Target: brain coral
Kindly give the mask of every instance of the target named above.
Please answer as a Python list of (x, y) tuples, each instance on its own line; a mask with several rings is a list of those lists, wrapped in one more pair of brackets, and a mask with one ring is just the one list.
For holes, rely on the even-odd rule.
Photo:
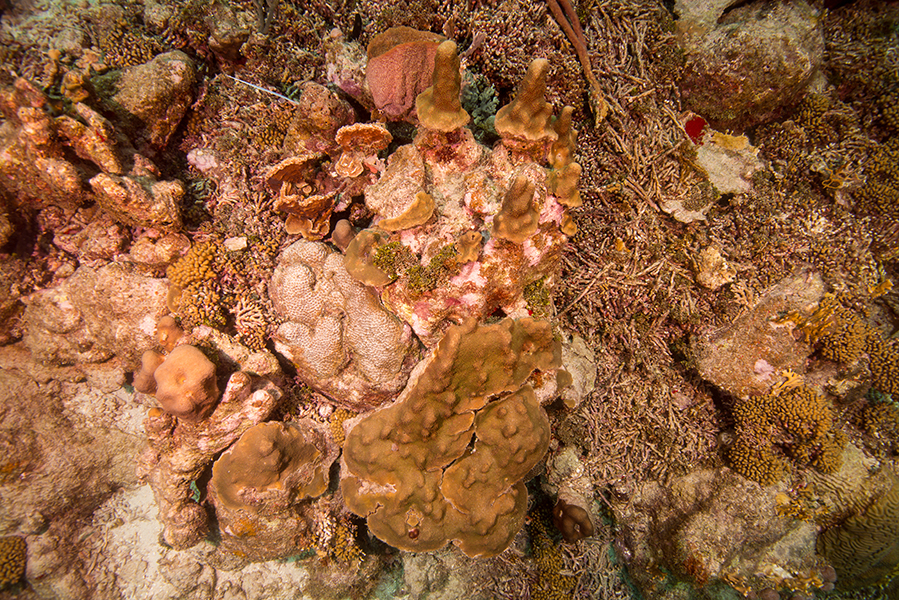
[(818, 538), (818, 552), (827, 558), (837, 571), (840, 588), (852, 589), (881, 582), (895, 575), (899, 569), (899, 477), (887, 473), (885, 490), (870, 506), (851, 516), (839, 526), (828, 529)]
[[(367, 518), (370, 531), (390, 545), (409, 551), (432, 551), (452, 541), (470, 556), (494, 556), (506, 549), (523, 524), (528, 498), (522, 478), (543, 458), (549, 442), (549, 422), (530, 385), (524, 385), (534, 370), (545, 371), (559, 367), (561, 351), (548, 323), (527, 318), (520, 320), (507, 319), (495, 325), (477, 325), (473, 319), (449, 329), (428, 360), (415, 369), (412, 379), (395, 403), (363, 416), (348, 433), (344, 446), (342, 490), (349, 509)], [(499, 399), (493, 398), (506, 392), (513, 392)]]
[(361, 410), (375, 406), (401, 389), (418, 355), (410, 328), (382, 308), (376, 295), (348, 274), (344, 264), (344, 257), (320, 243), (300, 241), (285, 249), (273, 274), (269, 291), (274, 309), (285, 321), (274, 334), (275, 348), (297, 367), (299, 377), (311, 386), (350, 409)]

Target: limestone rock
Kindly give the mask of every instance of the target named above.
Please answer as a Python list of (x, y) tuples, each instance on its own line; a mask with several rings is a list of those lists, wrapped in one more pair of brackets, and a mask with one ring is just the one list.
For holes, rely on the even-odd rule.
[(63, 285), (37, 292), (30, 297), (25, 313), (26, 330), (25, 343), (37, 359), (43, 362), (62, 365), (84, 362), (102, 362), (115, 355), (135, 364), (144, 350), (155, 346), (154, 331), (156, 320), (167, 312), (165, 301), (168, 287), (165, 280), (145, 277), (132, 272), (125, 264), (112, 263), (97, 269), (82, 266)]
[(693, 347), (699, 372), (704, 379), (738, 397), (766, 393), (777, 378), (773, 376), (781, 370), (792, 369), (800, 373), (805, 371), (805, 363), (812, 350), (808, 343), (795, 339), (790, 322), (776, 324), (774, 319), (792, 311), (806, 311), (815, 306), (823, 294), (823, 283), (819, 274), (812, 272), (803, 272), (797, 275), (788, 277), (764, 293), (754, 308), (732, 324), (717, 331), (710, 332), (694, 340)]
[(749, 127), (772, 120), (787, 111), (804, 93), (810, 80), (823, 61), (824, 49), (820, 12), (804, 1), (787, 3), (760, 1), (738, 6), (725, 13), (725, 9), (736, 2), (707, 2), (692, 0), (678, 0), (675, 9), (681, 17), (677, 24), (680, 41), (687, 54), (687, 65), (681, 84), (684, 104), (704, 117), (718, 129), (744, 130)]
[(164, 147), (180, 122), (193, 100), (194, 88), (196, 84), (196, 68), (192, 60), (185, 54), (179, 51), (172, 51), (157, 56), (150, 62), (126, 69), (118, 83), (118, 91), (111, 99), (139, 123), (142, 133), (150, 144), (157, 147)]

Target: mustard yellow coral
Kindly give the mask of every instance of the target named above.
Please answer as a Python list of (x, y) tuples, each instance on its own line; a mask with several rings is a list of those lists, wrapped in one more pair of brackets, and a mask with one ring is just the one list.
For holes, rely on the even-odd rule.
[(559, 544), (555, 542), (552, 535), (548, 515), (539, 505), (530, 514), (530, 520), (527, 528), (531, 539), (531, 550), (537, 569), (537, 580), (531, 590), (531, 597), (535, 600), (566, 600), (571, 598), (571, 592), (578, 579), (566, 572), (564, 557)]
[(16, 536), (9, 536), (0, 538), (0, 591), (19, 582), (24, 575), (26, 562), (26, 543), (23, 538)]
[(744, 476), (766, 486), (779, 481), (788, 471), (787, 457), (800, 466), (809, 466), (823, 472), (833, 472), (839, 468), (845, 437), (833, 429), (833, 415), (829, 402), (814, 391), (801, 386), (779, 388), (777, 392), (740, 401), (734, 406), (733, 413), (736, 424), (737, 439), (727, 454), (732, 468)]
[(167, 277), (171, 283), (181, 288), (186, 288), (192, 284), (214, 279), (216, 275), (214, 264), (216, 256), (216, 245), (211, 242), (204, 242), (194, 246), (180, 259), (171, 265), (167, 270)]

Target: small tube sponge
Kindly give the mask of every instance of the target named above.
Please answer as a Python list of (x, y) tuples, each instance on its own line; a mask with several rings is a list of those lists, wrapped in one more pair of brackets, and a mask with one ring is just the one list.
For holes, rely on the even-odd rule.
[(441, 43), (437, 48), (433, 77), (433, 85), (416, 97), (416, 108), (421, 125), (426, 128), (447, 133), (465, 126), (470, 120), (469, 114), (462, 108), (460, 99), (461, 83), (460, 61), (455, 42), (448, 40)]
[(539, 213), (535, 207), (533, 201), (535, 186), (526, 176), (518, 175), (504, 197), (500, 212), (495, 217), (493, 223), (493, 232), (495, 236), (516, 243), (522, 243), (537, 231), (539, 224)]
[(220, 395), (216, 380), (215, 366), (198, 348), (188, 345), (183, 345), (175, 348), (155, 371), (156, 397), (165, 412), (187, 422), (199, 422), (210, 414), (215, 407)]
[(230, 509), (256, 509), (267, 492), (273, 492), (276, 497), (286, 492), (292, 501), (319, 496), (327, 490), (329, 469), (338, 452), (336, 446), (326, 443), (325, 435), (308, 420), (302, 420), (294, 423), (260, 423), (247, 430), (236, 443), (213, 464), (211, 485), (214, 490), (216, 499)]
[(553, 108), (545, 99), (546, 79), (549, 67), (548, 61), (544, 59), (535, 59), (530, 64), (513, 101), (499, 110), (496, 115), (494, 125), (497, 132), (504, 138), (516, 138), (532, 142), (544, 140), (554, 140), (558, 137), (551, 125)]

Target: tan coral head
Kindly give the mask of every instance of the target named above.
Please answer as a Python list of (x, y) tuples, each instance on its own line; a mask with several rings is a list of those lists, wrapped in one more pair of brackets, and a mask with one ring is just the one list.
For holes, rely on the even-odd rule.
[(155, 369), (156, 397), (165, 412), (189, 422), (197, 422), (205, 418), (214, 410), (219, 398), (219, 391), (216, 380), (215, 366), (198, 348), (188, 345), (182, 345), (175, 348), (166, 358), (164, 362)]
[(460, 61), (455, 42), (448, 40), (438, 46), (435, 61), (433, 84), (416, 98), (416, 109), (421, 125), (428, 129), (447, 133), (465, 126), (470, 120), (469, 114), (462, 108), (460, 99), (461, 83)]

